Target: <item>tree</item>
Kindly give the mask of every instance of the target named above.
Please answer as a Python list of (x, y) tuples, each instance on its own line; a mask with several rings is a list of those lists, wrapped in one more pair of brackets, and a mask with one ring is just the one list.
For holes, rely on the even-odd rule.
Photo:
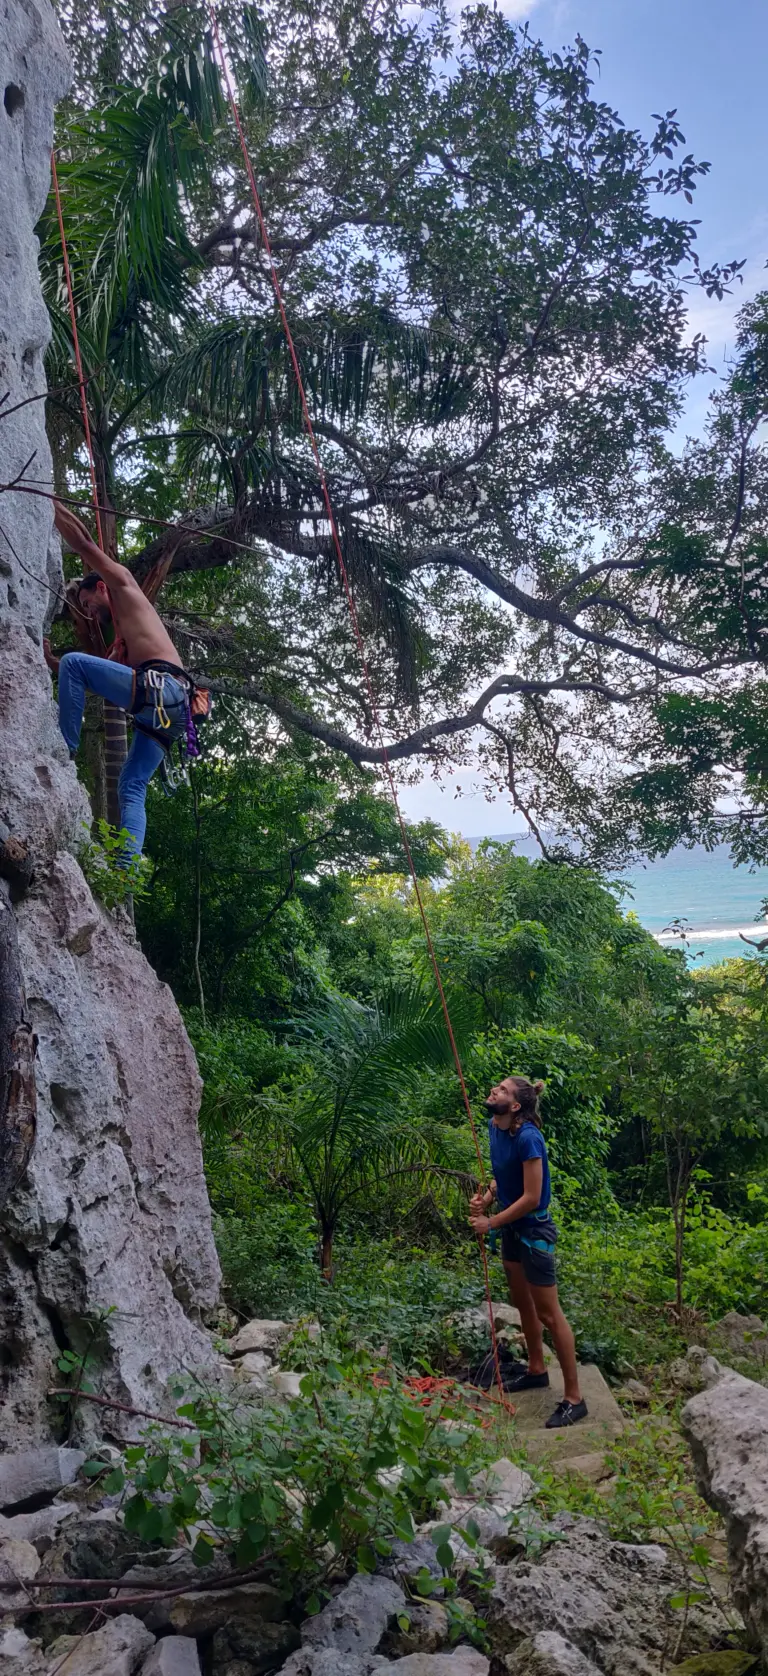
[[(658, 502), (672, 471), (659, 452), (687, 380), (704, 362), (702, 341), (686, 339), (685, 288), (690, 281), (720, 295), (740, 265), (699, 270), (693, 222), (660, 211), (654, 197), (690, 199), (705, 165), (679, 152), (684, 139), (673, 111), (645, 139), (593, 95), (593, 59), (583, 42), (554, 55), (485, 6), (466, 10), (457, 44), (440, 7), (417, 24), (393, 1), (354, 9), (336, 0), (321, 10), (269, 5), (265, 14), (268, 82), (250, 97), (251, 38), (228, 12), (225, 25), (243, 88), (244, 119), (370, 656), (376, 702), (394, 761), (466, 759), (479, 727), (487, 767), (534, 823), (565, 817), (587, 837), (609, 809), (600, 760), (629, 750), (628, 727), (667, 691), (749, 659), (746, 643), (713, 649), (704, 614), (689, 610), (681, 568), (660, 541)], [(123, 297), (131, 306), (114, 409), (124, 416), (115, 491), (136, 510), (177, 520), (202, 501), (175, 555), (166, 609), (188, 657), (252, 714), (268, 712), (289, 735), (309, 734), (357, 763), (381, 764), (382, 751), (333, 564), (331, 541), (230, 124), (221, 117), (203, 10), (187, 9), (180, 55), (177, 14), (151, 10), (125, 52), (126, 82), (73, 120), (63, 136), (75, 225), (85, 227), (79, 271), (84, 298)], [(129, 118), (147, 123), (161, 94), (161, 165), (149, 172), (112, 141)], [(191, 113), (192, 59), (208, 96), (206, 140)], [(133, 12), (120, 5), (112, 34), (89, 51), (109, 56)], [(138, 576), (156, 559), (162, 541), (129, 548)], [(186, 152), (181, 195), (168, 160), (178, 137)], [(151, 89), (136, 107), (136, 81), (152, 69)], [(122, 239), (108, 237), (118, 199)], [(168, 296), (144, 294), (159, 274)]]
[[(257, 755), (247, 753), (227, 719), (215, 725), (213, 753), (191, 770), (192, 784), (169, 801), (155, 791), (147, 852), (152, 864), (152, 893), (137, 905), (137, 921), (144, 946), (156, 967), (183, 1001), (245, 1017), (273, 1020), (306, 1005), (326, 983), (324, 941), (327, 925), (353, 909), (349, 875), (365, 873), (373, 863), (384, 873), (402, 867), (402, 839), (390, 802), (349, 768), (341, 774), (306, 741), (290, 749), (265, 742)], [(433, 822), (411, 825), (409, 839), (418, 873), (439, 876), (444, 868), (445, 836)]]
[[(326, 1281), (332, 1278), (333, 1244), (341, 1213), (364, 1194), (374, 1195), (380, 1182), (401, 1171), (440, 1172), (441, 1167), (461, 1162), (467, 1172), (467, 1153), (450, 1133), (421, 1124), (408, 1103), (425, 1071), (453, 1063), (438, 997), (414, 985), (392, 989), (366, 1008), (348, 998), (330, 996), (301, 1018), (301, 1037), (307, 1048), (310, 1074), (292, 1092), (289, 1111), (280, 1110), (277, 1120), (288, 1134), (294, 1159), (311, 1194), (320, 1233), (321, 1269)], [(461, 1019), (454, 1016), (454, 1025), (461, 1040)]]

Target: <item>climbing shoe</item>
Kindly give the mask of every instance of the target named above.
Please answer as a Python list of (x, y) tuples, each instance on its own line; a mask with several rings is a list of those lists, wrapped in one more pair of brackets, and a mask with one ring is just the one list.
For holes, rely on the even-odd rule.
[(505, 1389), (511, 1391), (520, 1391), (528, 1389), (543, 1389), (549, 1387), (549, 1375), (546, 1371), (540, 1374), (530, 1373), (527, 1366), (523, 1365), (518, 1373), (507, 1382), (505, 1379)]
[(570, 1426), (587, 1417), (588, 1413), (587, 1406), (583, 1399), (574, 1404), (564, 1398), (557, 1405), (553, 1413), (546, 1422), (546, 1429), (557, 1429)]

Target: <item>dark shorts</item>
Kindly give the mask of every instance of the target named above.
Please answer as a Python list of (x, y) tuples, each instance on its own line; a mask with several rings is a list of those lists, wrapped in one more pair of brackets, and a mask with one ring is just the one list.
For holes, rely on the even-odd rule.
[(531, 1286), (551, 1287), (557, 1285), (554, 1243), (547, 1242), (547, 1250), (539, 1249), (526, 1243), (513, 1224), (502, 1227), (502, 1257), (504, 1261), (521, 1264), (526, 1279)]

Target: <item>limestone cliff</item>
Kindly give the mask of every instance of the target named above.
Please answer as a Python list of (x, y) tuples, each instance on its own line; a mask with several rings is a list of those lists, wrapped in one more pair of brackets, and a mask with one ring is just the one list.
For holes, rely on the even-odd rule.
[[(37, 1035), (37, 1138), (25, 1179), (0, 1212), (0, 1451), (49, 1437), (57, 1412), (46, 1398), (58, 1347), (83, 1344), (83, 1322), (112, 1309), (104, 1334), (103, 1389), (120, 1400), (153, 1409), (162, 1403), (166, 1379), (176, 1369), (209, 1367), (213, 1352), (199, 1318), (217, 1299), (219, 1277), (196, 1123), (200, 1088), (195, 1059), (172, 995), (157, 979), (140, 952), (94, 901), (74, 857), (89, 810), (59, 732), (40, 640), (61, 585), (60, 555), (49, 500), (0, 492), (0, 822), (33, 850), (34, 880), (12, 909), (27, 1013)], [(34, 229), (48, 191), (54, 105), (69, 85), (66, 53), (48, 0), (0, 0), (0, 483), (7, 484), (34, 454), (30, 475), (51, 482), (42, 401), (19, 405), (44, 390), (43, 356), (50, 325), (40, 294)]]

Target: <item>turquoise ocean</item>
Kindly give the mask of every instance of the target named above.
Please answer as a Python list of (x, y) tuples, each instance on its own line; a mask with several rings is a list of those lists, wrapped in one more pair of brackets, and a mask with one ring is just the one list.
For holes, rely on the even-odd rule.
[[(728, 851), (723, 847), (710, 852), (698, 845), (690, 849), (677, 848), (664, 858), (639, 865), (613, 876), (627, 887), (621, 903), (623, 911), (633, 911), (645, 927), (666, 947), (687, 948), (688, 959), (696, 966), (707, 966), (735, 956), (756, 956), (756, 951), (748, 947), (738, 934), (757, 940), (768, 936), (768, 924), (762, 906), (768, 898), (768, 868), (734, 867)], [(513, 840), (520, 853), (535, 859), (540, 853), (536, 844), (525, 834), (511, 833), (506, 837)], [(685, 925), (685, 941), (673, 922)]]

